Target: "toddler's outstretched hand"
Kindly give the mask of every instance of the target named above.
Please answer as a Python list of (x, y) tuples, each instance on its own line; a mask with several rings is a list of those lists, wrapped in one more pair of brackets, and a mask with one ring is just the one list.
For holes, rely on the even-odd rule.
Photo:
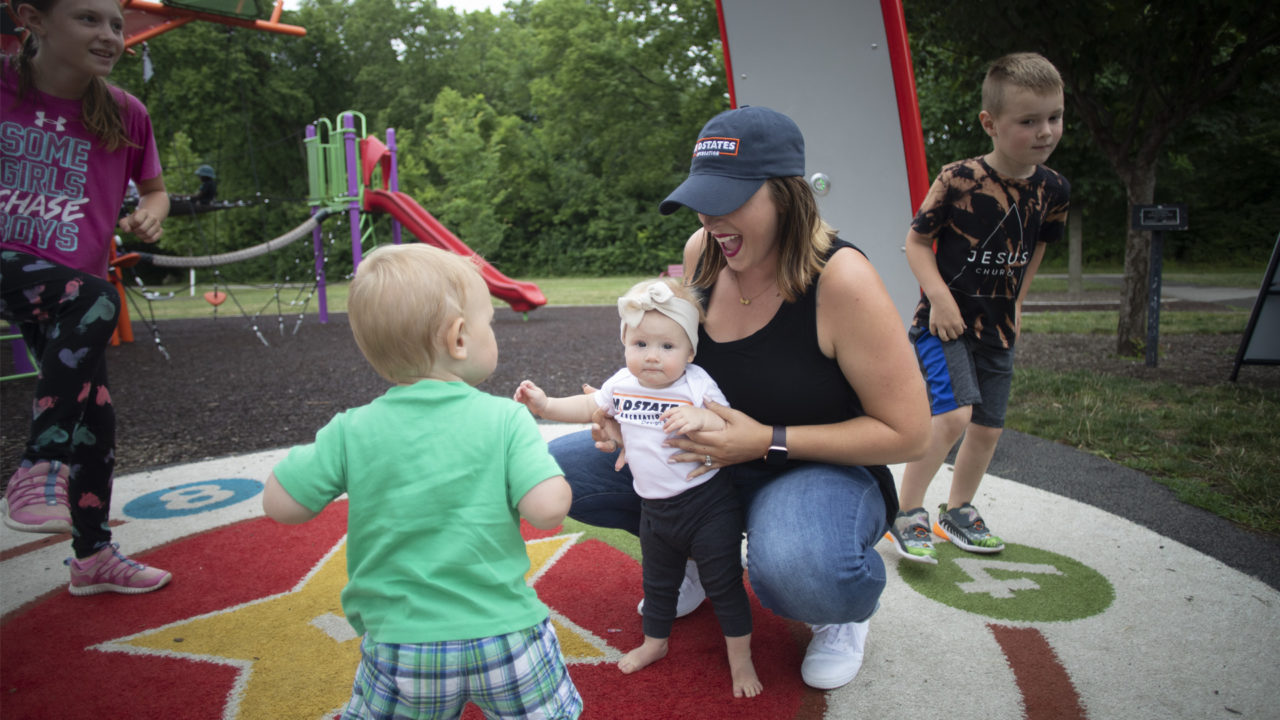
[[(615, 471), (619, 471), (627, 464), (625, 447), (621, 432), (621, 427), (617, 420), (606, 412), (603, 408), (596, 407), (591, 418), (591, 434), (597, 449), (607, 453), (618, 452), (614, 467)], [(597, 392), (597, 388), (585, 383), (582, 385), (584, 395), (593, 395)]]
[(546, 393), (531, 380), (524, 380), (518, 386), (513, 396), (514, 400), (524, 405), (535, 415), (541, 416), (546, 407), (548, 400)]

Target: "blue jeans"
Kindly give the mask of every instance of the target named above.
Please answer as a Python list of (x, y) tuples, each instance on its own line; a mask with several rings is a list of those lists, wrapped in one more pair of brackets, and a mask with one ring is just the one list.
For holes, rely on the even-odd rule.
[[(887, 580), (884, 563), (873, 547), (887, 529), (886, 504), (873, 475), (866, 468), (797, 462), (780, 471), (755, 462), (721, 468), (732, 479), (745, 508), (748, 543), (748, 573), (751, 586), (763, 606), (778, 615), (811, 624), (831, 624), (864, 621), (874, 613)], [(569, 516), (590, 525), (619, 529), (638, 534), (642, 502), (633, 490), (630, 470), (613, 471), (616, 455), (598, 451), (587, 430), (553, 439), (548, 445), (574, 492)]]

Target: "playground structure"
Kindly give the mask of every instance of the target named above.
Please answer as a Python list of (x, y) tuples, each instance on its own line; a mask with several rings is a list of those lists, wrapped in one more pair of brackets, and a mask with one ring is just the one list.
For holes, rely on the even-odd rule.
[[(392, 219), (392, 241), (399, 244), (405, 227), (418, 240), (467, 257), (476, 264), (491, 294), (509, 304), (514, 311), (526, 314), (548, 302), (536, 284), (511, 279), (481, 257), (410, 196), (398, 189), (394, 128), (386, 131), (387, 143), (365, 133), (365, 118), (355, 110), (338, 114), (335, 123), (323, 118), (307, 127), (305, 143), (307, 161), (309, 218), (284, 234), (260, 244), (225, 253), (200, 256), (173, 256), (139, 252), (117, 255), (112, 247), (108, 277), (121, 295), (121, 314), (111, 345), (134, 341), (128, 294), (121, 271), (142, 261), (158, 267), (179, 269), (214, 268), (267, 254), (293, 243), (310, 234), (313, 240), (315, 293), (318, 297), (319, 322), (328, 322), (324, 242), (321, 224), (328, 217), (346, 215), (350, 225), (353, 266), (357, 267), (365, 250), (374, 239), (374, 215), (385, 214)], [(15, 373), (0, 379), (14, 379), (36, 374), (31, 359), (19, 334), (5, 334), (1, 339), (11, 341)], [(215, 308), (228, 297), (216, 289), (204, 295)], [(159, 352), (167, 355), (155, 326), (150, 327)], [(258, 328), (255, 318), (251, 327), (265, 345), (267, 341)]]
[[(427, 242), (472, 259), (480, 269), (492, 295), (509, 303), (514, 311), (525, 313), (546, 304), (546, 298), (534, 284), (510, 279), (484, 260), (398, 187), (394, 130), (388, 128), (386, 145), (370, 135), (355, 143), (355, 122), (358, 117), (364, 135), (364, 116), (350, 110), (339, 115), (335, 125), (323, 119), (308, 127), (306, 140), (312, 220), (265, 244), (232, 253), (175, 261), (159, 256), (140, 256), (158, 265), (172, 267), (210, 267), (253, 257), (289, 244), (310, 230), (313, 234), (321, 322), (328, 322), (320, 222), (331, 213), (350, 212), (354, 264), (358, 265), (364, 240), (373, 233), (369, 213), (387, 213), (392, 217), (394, 242), (400, 243), (402, 225), (422, 242)], [(284, 0), (274, 0), (267, 20), (265, 0), (121, 0), (125, 21), (125, 45), (127, 49), (195, 20), (295, 36), (305, 36), (306, 28), (280, 23)], [(234, 207), (230, 202), (201, 206), (185, 203), (189, 214)], [(112, 268), (118, 278), (118, 268), (137, 261), (126, 256)], [(381, 178), (381, 188), (372, 187), (375, 174)], [(124, 339), (131, 340), (133, 334), (126, 329)], [(127, 316), (121, 318), (122, 325), (128, 325)]]
[[(546, 297), (534, 283), (512, 280), (475, 252), (407, 194), (399, 190), (395, 133), (393, 128), (386, 129), (386, 143), (367, 133), (364, 115), (355, 111), (345, 111), (333, 123), (324, 118), (307, 127), (305, 141), (309, 186), (308, 199), (313, 215), (347, 213), (350, 228), (353, 265), (358, 267), (367, 240), (373, 236), (373, 214), (385, 213), (392, 218), (392, 242), (399, 244), (405, 227), (417, 239), (471, 259), (478, 267), (491, 295), (508, 303), (515, 312), (527, 313), (546, 304)], [(318, 227), (313, 231), (320, 321), (328, 321), (321, 233)]]
[[(122, 314), (112, 344), (134, 341), (121, 269), (144, 261), (154, 266), (178, 269), (213, 268), (254, 258), (280, 249), (310, 234), (313, 240), (315, 289), (320, 323), (328, 322), (327, 286), (322, 221), (329, 217), (346, 214), (350, 225), (353, 266), (357, 268), (365, 249), (374, 242), (374, 215), (384, 213), (392, 217), (392, 242), (402, 242), (402, 228), (407, 228), (417, 239), (471, 259), (476, 264), (491, 294), (509, 304), (515, 312), (527, 313), (546, 304), (546, 298), (536, 284), (510, 279), (469, 247), (409, 195), (398, 190), (394, 128), (387, 130), (387, 144), (365, 133), (365, 118), (355, 110), (340, 113), (334, 122), (323, 118), (307, 127), (305, 140), (310, 218), (282, 235), (260, 244), (225, 253), (200, 256), (170, 256), (135, 251), (117, 257), (113, 251), (109, 277), (122, 296)], [(228, 297), (216, 289), (205, 294), (205, 299), (216, 308)], [(263, 343), (268, 344), (253, 317), (252, 329)], [(155, 328), (151, 329), (160, 352), (165, 352)], [(23, 368), (27, 358), (15, 358)], [(278, 320), (283, 334), (283, 316)]]
[[(125, 22), (124, 35), (126, 49), (197, 20), (254, 30), (301, 37), (307, 35), (304, 27), (280, 23), (284, 0), (274, 0), (268, 16), (267, 6), (257, 0), (163, 0), (159, 3), (148, 0), (120, 0)], [(20, 46), (22, 36), (17, 31), (16, 17), (10, 17), (10, 4), (5, 0), (5, 26), (0, 38), (0, 48), (6, 55), (15, 52)]]
[(164, 0), (158, 3), (147, 0), (122, 0), (126, 26), (126, 48), (143, 42), (195, 20), (199, 20), (262, 31), (303, 37), (307, 31), (303, 28), (278, 22), (283, 10), (283, 0), (275, 0), (268, 19), (263, 21), (264, 7), (256, 0)]
[[(214, 268), (264, 255), (294, 243), (310, 233), (313, 241), (315, 293), (318, 297), (319, 322), (328, 322), (327, 286), (322, 221), (329, 217), (346, 214), (350, 224), (353, 267), (357, 267), (366, 247), (375, 242), (373, 214), (385, 213), (392, 218), (392, 240), (397, 244), (402, 241), (402, 228), (407, 228), (417, 239), (471, 259), (477, 265), (491, 294), (509, 304), (515, 312), (527, 313), (546, 304), (546, 298), (536, 284), (510, 279), (469, 247), (410, 196), (398, 190), (394, 128), (387, 130), (387, 144), (368, 134), (358, 141), (356, 136), (365, 134), (365, 118), (355, 110), (341, 113), (333, 123), (324, 118), (307, 127), (305, 140), (310, 218), (282, 235), (260, 244), (225, 253), (200, 256), (171, 256), (140, 252), (112, 256), (110, 278), (122, 295), (122, 314), (113, 344), (134, 340), (121, 270), (143, 261), (158, 267), (179, 269)], [(228, 296), (216, 288), (204, 296), (216, 309)], [(253, 330), (264, 343), (268, 343), (254, 321)]]

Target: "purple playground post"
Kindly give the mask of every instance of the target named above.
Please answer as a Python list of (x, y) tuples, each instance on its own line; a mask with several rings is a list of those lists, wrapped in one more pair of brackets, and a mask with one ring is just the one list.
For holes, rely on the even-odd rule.
[[(319, 322), (323, 324), (327, 323), (327, 303), (326, 282), (324, 270), (324, 259), (323, 240), (321, 227), (317, 224), (313, 232), (313, 239), (315, 278), (318, 296)], [(316, 128), (314, 124), (308, 124), (306, 128), (305, 137), (310, 140), (316, 137)], [(312, 206), (310, 214), (314, 217), (319, 211), (319, 206)], [(313, 169), (313, 173), (323, 173), (323, 162), (321, 162), (321, 168)]]
[(24, 374), (36, 372), (36, 368), (32, 365), (26, 344), (20, 335), (20, 329), (18, 325), (10, 324), (5, 334), (19, 335), (11, 341), (11, 348), (13, 363), (13, 368), (16, 374)]
[(354, 121), (352, 114), (346, 112), (343, 116), (343, 130), (345, 141), (348, 195), (351, 199), (349, 207), (349, 219), (351, 231), (352, 247), (353, 271), (357, 267), (362, 257), (361, 252), (360, 211), (359, 195), (360, 169), (355, 136)]
[[(397, 148), (396, 148), (394, 128), (388, 128), (386, 132), (387, 145), (390, 159), (389, 165), (388, 190), (393, 193), (398, 192)], [(402, 239), (402, 224), (392, 218), (392, 232), (394, 244), (400, 244)]]

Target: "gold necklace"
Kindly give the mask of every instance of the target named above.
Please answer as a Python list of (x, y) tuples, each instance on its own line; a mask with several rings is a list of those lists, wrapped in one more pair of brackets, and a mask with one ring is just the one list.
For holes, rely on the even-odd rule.
[(739, 299), (741, 304), (748, 307), (752, 302), (774, 285), (773, 281), (769, 282), (762, 290), (749, 297), (744, 297), (742, 293), (743, 289), (740, 280), (740, 278), (737, 273), (733, 273), (735, 281), (739, 290)]

